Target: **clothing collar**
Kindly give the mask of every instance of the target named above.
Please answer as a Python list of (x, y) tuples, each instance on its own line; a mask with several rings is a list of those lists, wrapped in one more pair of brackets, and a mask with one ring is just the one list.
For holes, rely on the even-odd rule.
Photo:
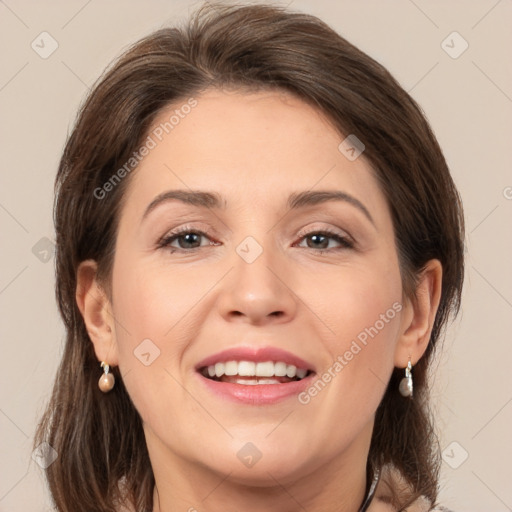
[(380, 471), (378, 468), (375, 473), (370, 487), (367, 495), (363, 502), (362, 506), (359, 510), (359, 512), (366, 512), (372, 501), (375, 494), (375, 491), (378, 483), (380, 479)]

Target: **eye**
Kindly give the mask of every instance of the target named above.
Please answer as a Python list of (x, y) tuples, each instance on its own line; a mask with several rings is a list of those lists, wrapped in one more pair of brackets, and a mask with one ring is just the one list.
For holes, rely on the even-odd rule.
[[(312, 231), (303, 235), (302, 234), (301, 243), (305, 241), (307, 245), (305, 248), (317, 249), (317, 252), (321, 253), (344, 249), (354, 248), (354, 243), (348, 236), (344, 236), (338, 233), (325, 229), (327, 230), (316, 231)], [(333, 241), (338, 244), (338, 247), (333, 247), (331, 243)]]
[(185, 226), (174, 231), (163, 237), (158, 243), (158, 248), (169, 248), (171, 253), (173, 252), (180, 251), (190, 252), (203, 246), (218, 245), (210, 239), (209, 243), (201, 243), (202, 239), (209, 239), (209, 235), (202, 230), (194, 229)]
[[(163, 237), (157, 244), (158, 248), (164, 248), (169, 249), (171, 253), (179, 251), (186, 252), (192, 252), (204, 246), (220, 245), (212, 240), (209, 234), (201, 230), (192, 228), (185, 226), (174, 231)], [(354, 248), (354, 243), (351, 238), (342, 235), (336, 232), (326, 229), (318, 231), (313, 231), (301, 235), (299, 247), (313, 249), (320, 254), (332, 251)], [(203, 238), (210, 241), (206, 243), (202, 243)], [(306, 246), (300, 244), (306, 241)], [(333, 247), (331, 243), (339, 245)]]

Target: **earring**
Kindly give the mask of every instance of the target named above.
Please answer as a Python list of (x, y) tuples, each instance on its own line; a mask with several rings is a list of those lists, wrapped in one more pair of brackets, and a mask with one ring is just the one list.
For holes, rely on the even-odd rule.
[(110, 367), (107, 363), (101, 362), (101, 366), (105, 372), (101, 376), (98, 382), (99, 389), (104, 393), (107, 393), (113, 389), (115, 383), (115, 379), (113, 373), (109, 373)]
[(399, 390), (402, 396), (407, 397), (411, 397), (412, 399), (413, 393), (413, 382), (411, 370), (412, 370), (412, 366), (410, 358), (409, 359), (407, 366), (405, 369), (405, 376), (400, 382), (399, 386)]

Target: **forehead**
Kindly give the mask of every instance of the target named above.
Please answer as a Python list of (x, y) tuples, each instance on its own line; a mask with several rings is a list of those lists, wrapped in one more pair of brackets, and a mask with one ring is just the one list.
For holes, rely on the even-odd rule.
[(273, 204), (278, 207), (291, 192), (318, 189), (334, 189), (357, 195), (359, 200), (373, 204), (373, 208), (386, 207), (385, 199), (378, 186), (369, 163), (362, 157), (350, 162), (338, 148), (345, 137), (337, 131), (321, 112), (292, 95), (282, 91), (267, 91), (248, 93), (209, 90), (200, 95), (179, 101), (159, 113), (148, 133), (152, 141), (151, 148), (131, 176), (125, 199), (126, 208), (139, 217), (143, 214), (143, 209), (158, 193), (171, 189), (217, 190), (224, 198), (223, 207), (244, 208), (250, 205), (267, 208)]

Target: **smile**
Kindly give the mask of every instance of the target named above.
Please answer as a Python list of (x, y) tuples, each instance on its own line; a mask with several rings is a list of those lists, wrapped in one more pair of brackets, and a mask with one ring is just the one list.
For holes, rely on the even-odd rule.
[(204, 377), (220, 382), (224, 382), (245, 385), (283, 384), (295, 381), (299, 381), (308, 376), (309, 370), (302, 368), (280, 361), (267, 361), (263, 362), (243, 361), (233, 361), (220, 362), (201, 368), (200, 371)]
[(316, 374), (316, 368), (314, 364), (280, 347), (239, 345), (208, 356), (196, 364), (195, 369), (201, 386), (209, 396), (241, 404), (256, 406), (272, 405), (287, 400), (297, 399), (298, 395), (310, 386)]

